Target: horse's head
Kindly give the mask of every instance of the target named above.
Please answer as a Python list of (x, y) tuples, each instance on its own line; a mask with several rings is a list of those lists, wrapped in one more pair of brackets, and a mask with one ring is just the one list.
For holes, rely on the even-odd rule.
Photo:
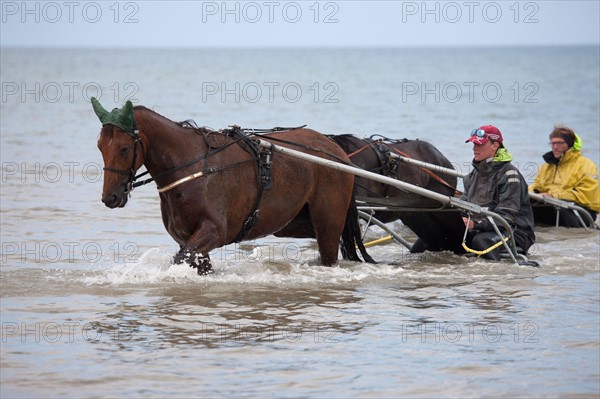
[(128, 100), (122, 109), (115, 108), (110, 112), (104, 109), (96, 99), (92, 98), (92, 104), (95, 112), (103, 125), (98, 142), (98, 147), (102, 154), (104, 162), (104, 182), (102, 196), (102, 201), (108, 208), (123, 207), (127, 202), (129, 193), (132, 189), (136, 171), (143, 165), (143, 148), (134, 117), (132, 103)]

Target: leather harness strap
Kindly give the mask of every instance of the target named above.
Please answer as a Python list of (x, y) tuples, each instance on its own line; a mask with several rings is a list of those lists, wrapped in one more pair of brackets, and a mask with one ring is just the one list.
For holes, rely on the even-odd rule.
[[(454, 187), (448, 183), (442, 178), (436, 174), (432, 171), (421, 166), (419, 166), (420, 169), (440, 183), (445, 186), (455, 191), (455, 193), (461, 195), (462, 193)], [(411, 157), (407, 154), (393, 147), (390, 147), (393, 151), (404, 157), (411, 159), (414, 159)]]
[[(382, 165), (384, 174), (388, 175), (395, 171), (395, 167), (397, 164), (393, 165), (389, 165), (389, 156), (387, 160), (383, 157), (384, 153), (383, 149), (379, 146), (385, 147), (388, 151), (392, 151), (406, 158), (412, 159), (414, 158), (392, 146), (387, 145), (380, 139), (372, 142), (347, 155), (351, 158), (356, 155), (369, 148), (373, 148), (380, 161), (381, 165)], [(432, 171), (422, 167), (418, 167), (431, 177), (443, 185), (455, 191), (456, 194), (460, 195), (463, 194)]]

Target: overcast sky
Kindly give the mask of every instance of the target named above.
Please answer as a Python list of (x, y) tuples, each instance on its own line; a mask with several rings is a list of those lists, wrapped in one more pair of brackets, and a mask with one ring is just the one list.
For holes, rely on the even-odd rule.
[(600, 44), (599, 20), (600, 16), (599, 1), (426, 1), (226, 1), (60, 1), (1, 1), (1, 29), (0, 42), (1, 46), (134, 47), (261, 47), (268, 46), (287, 47), (310, 46), (439, 46), (500, 45), (543, 45)]

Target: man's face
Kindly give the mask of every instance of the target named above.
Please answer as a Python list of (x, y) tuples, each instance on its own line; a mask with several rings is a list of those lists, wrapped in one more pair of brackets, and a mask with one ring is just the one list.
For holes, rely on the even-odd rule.
[(478, 162), (495, 156), (496, 152), (499, 147), (499, 143), (490, 141), (485, 142), (487, 143), (481, 144), (473, 144), (474, 160)]
[(563, 139), (559, 137), (555, 137), (550, 140), (551, 152), (552, 150), (553, 155), (556, 159), (560, 159), (561, 157), (569, 148), (567, 144)]

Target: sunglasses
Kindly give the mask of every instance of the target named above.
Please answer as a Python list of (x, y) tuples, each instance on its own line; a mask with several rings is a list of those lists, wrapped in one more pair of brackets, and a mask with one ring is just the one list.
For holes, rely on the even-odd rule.
[(480, 129), (475, 129), (471, 131), (471, 137), (476, 136), (479, 138), (484, 138), (488, 137), (487, 133), (484, 130)]
[(557, 146), (561, 146), (567, 143), (564, 141), (553, 141), (555, 142), (550, 142), (548, 143), (550, 147)]

